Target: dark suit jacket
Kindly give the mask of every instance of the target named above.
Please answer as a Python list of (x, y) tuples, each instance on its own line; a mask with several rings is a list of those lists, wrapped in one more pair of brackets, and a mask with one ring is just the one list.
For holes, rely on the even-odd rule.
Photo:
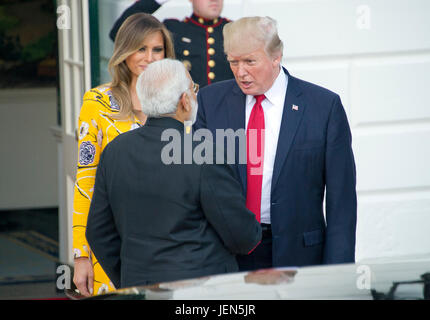
[[(182, 143), (184, 127), (182, 123), (171, 118), (151, 119), (145, 126), (120, 135), (106, 146), (102, 154), (97, 171), (94, 192), (89, 213), (86, 236), (92, 251), (111, 280), (117, 288), (148, 284), (236, 271), (238, 267), (235, 258), (235, 254), (246, 254), (255, 247), (261, 238), (261, 229), (253, 213), (246, 208), (240, 185), (233, 175), (233, 170), (229, 165), (191, 164), (176, 164), (166, 165), (162, 162), (161, 153), (170, 142), (161, 141), (162, 131), (170, 128), (180, 132)], [(184, 159), (184, 144), (179, 150)]]
[[(340, 263), (353, 262), (355, 257), (356, 203), (356, 175), (354, 159), (351, 144), (351, 134), (346, 115), (338, 95), (328, 90), (291, 76), (283, 69), (288, 76), (288, 84), (279, 138), (277, 145), (271, 188), (271, 218), (273, 241), (273, 266), (298, 266), (328, 263)], [(236, 130), (245, 127), (245, 96), (233, 79), (211, 85), (201, 90), (198, 95), (199, 108), (195, 129), (208, 128), (215, 134), (215, 129), (230, 128)], [(239, 164), (235, 166), (245, 196), (246, 184), (246, 164)], [(323, 200), (326, 191), (326, 222), (323, 213)]]

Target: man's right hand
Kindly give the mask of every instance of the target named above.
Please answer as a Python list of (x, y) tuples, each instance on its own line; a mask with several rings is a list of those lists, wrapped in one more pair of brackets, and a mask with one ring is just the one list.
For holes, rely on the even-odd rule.
[(74, 274), (73, 281), (79, 291), (83, 295), (88, 297), (93, 294), (93, 288), (94, 276), (93, 267), (91, 261), (88, 257), (80, 257), (74, 259)]

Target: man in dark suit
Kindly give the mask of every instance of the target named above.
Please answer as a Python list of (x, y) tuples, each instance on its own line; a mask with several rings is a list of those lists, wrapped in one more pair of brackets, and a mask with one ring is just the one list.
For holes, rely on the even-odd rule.
[[(174, 19), (167, 19), (162, 21), (173, 36), (176, 58), (184, 63), (191, 75), (192, 79), (202, 87), (212, 83), (228, 79), (232, 79), (233, 75), (226, 59), (223, 48), (222, 30), (224, 26), (229, 20), (220, 16), (223, 6), (223, 0), (190, 0), (193, 11), (192, 15), (181, 21)], [(109, 35), (112, 40), (114, 40), (117, 32), (126, 18), (135, 13), (143, 12), (151, 14), (160, 8), (167, 0), (141, 0), (136, 2), (124, 11), (114, 24)]]
[[(328, 90), (293, 77), (281, 65), (283, 46), (277, 32), (276, 21), (267, 17), (240, 18), (224, 27), (224, 47), (235, 79), (214, 84), (201, 90), (198, 96), (199, 109), (195, 129), (207, 128), (214, 134), (217, 129), (246, 129), (247, 160), (240, 162), (237, 151), (235, 168), (248, 206), (263, 224), (263, 242), (249, 255), (238, 257), (239, 267), (243, 270), (283, 266), (297, 266), (354, 262), (355, 256), (356, 208), (356, 176), (350, 130), (345, 112), (338, 95)], [(324, 194), (326, 198), (325, 217), (323, 207)]]
[[(238, 269), (235, 254), (248, 254), (261, 240), (261, 228), (253, 213), (246, 208), (240, 185), (234, 177), (233, 169), (225, 164), (184, 164), (168, 164), (169, 158), (165, 151), (173, 142), (174, 148), (180, 159), (189, 156), (184, 140), (184, 127), (189, 129), (196, 116), (197, 108), (196, 93), (197, 89), (182, 63), (175, 60), (166, 59), (150, 64), (138, 79), (137, 90), (143, 111), (148, 117), (147, 124), (140, 128), (124, 133), (108, 144), (100, 158), (88, 220), (86, 235), (91, 249), (116, 288), (142, 285), (237, 271)], [(166, 143), (165, 134), (177, 133), (180, 139)]]

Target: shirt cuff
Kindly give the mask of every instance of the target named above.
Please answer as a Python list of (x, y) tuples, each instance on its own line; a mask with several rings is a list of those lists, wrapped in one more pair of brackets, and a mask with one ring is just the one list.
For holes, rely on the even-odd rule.
[(83, 245), (79, 248), (73, 248), (73, 257), (76, 258), (85, 257), (89, 257), (90, 253), (88, 247), (85, 245)]

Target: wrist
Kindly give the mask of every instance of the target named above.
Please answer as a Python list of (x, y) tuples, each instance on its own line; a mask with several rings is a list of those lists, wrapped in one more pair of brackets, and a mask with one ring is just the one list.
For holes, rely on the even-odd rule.
[(77, 261), (89, 260), (89, 257), (81, 256), (83, 257), (75, 257), (74, 259), (75, 263)]

